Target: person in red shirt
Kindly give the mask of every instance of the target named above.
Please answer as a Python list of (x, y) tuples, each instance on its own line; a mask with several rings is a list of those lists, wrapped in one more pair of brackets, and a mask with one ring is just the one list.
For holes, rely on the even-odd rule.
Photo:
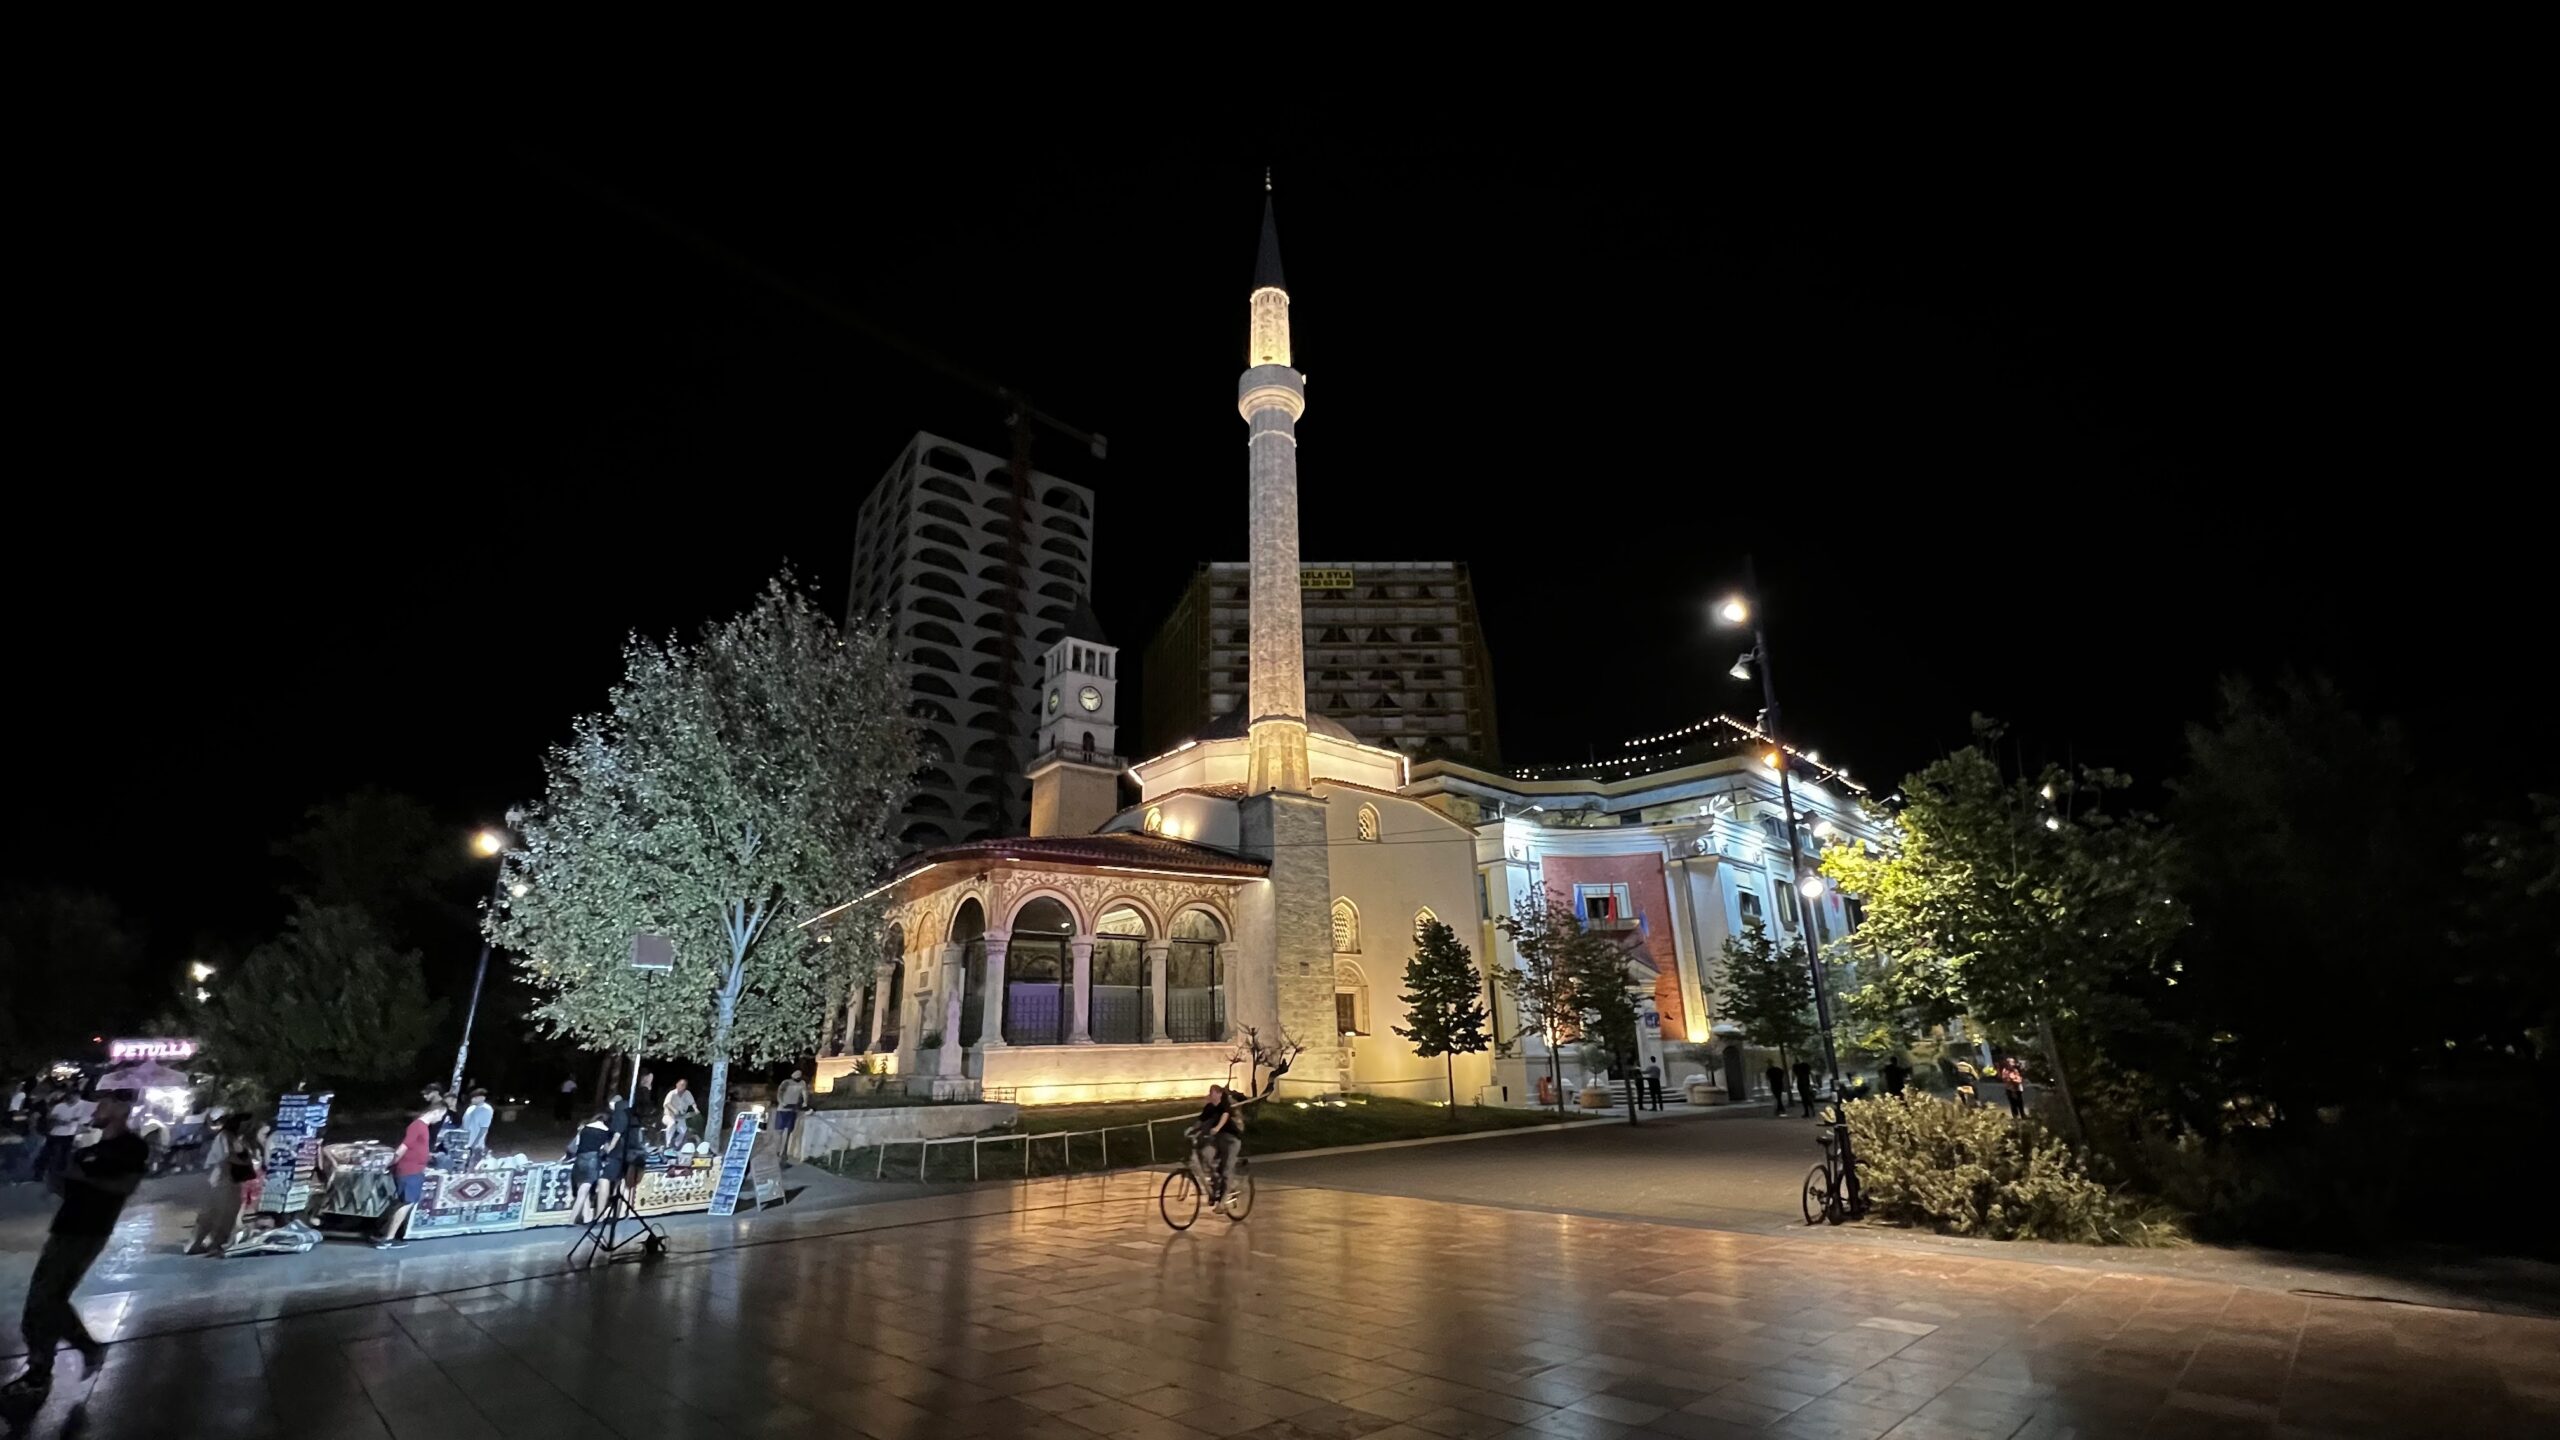
[(439, 1099), (430, 1099), (411, 1121), (392, 1159), (391, 1170), (398, 1187), (398, 1201), (373, 1246), (377, 1249), (392, 1249), (406, 1247), (405, 1228), (423, 1192), (423, 1176), (432, 1158), (434, 1132), (445, 1116), (445, 1104)]

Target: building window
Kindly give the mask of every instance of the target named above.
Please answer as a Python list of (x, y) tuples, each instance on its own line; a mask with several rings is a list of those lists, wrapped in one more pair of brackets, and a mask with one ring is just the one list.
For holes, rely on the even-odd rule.
[(1358, 809), (1355, 822), (1357, 836), (1363, 842), (1374, 842), (1380, 838), (1380, 824), (1379, 813), (1373, 805), (1364, 803)]
[(1861, 899), (1843, 894), (1841, 901), (1846, 929), (1853, 934), (1863, 925), (1864, 909)]
[(1781, 883), (1772, 886), (1777, 912), (1783, 925), (1796, 929), (1800, 924), (1792, 886)]
[(1756, 891), (1745, 890), (1738, 893), (1739, 908), (1742, 922), (1745, 927), (1765, 924), (1763, 906)]
[(1436, 913), (1428, 907), (1423, 907), (1416, 912), (1413, 924), (1413, 930), (1418, 946), (1426, 926), (1439, 923)]
[(955, 1043), (964, 1047), (979, 1044), (983, 1022), (985, 957), (984, 912), (975, 898), (962, 902), (953, 922), (950, 939), (961, 946), (960, 958), (963, 974), (963, 989), (959, 1036), (945, 1038), (946, 1043)]
[(1164, 827), (1164, 816), (1160, 807), (1150, 807), (1145, 814), (1143, 825), (1144, 832), (1151, 835), (1161, 834)]
[(1369, 989), (1362, 971), (1356, 965), (1338, 964), (1336, 971), (1336, 1015), (1338, 1032), (1345, 1037), (1370, 1034)]
[(1586, 923), (1613, 924), (1631, 921), (1633, 917), (1629, 887), (1625, 884), (1578, 884), (1574, 887), (1576, 911)]
[(1489, 872), (1479, 870), (1477, 887), (1479, 896), (1480, 918), (1488, 920), (1495, 918), (1491, 897)]
[(1002, 1038), (1011, 1045), (1054, 1045), (1066, 1042), (1072, 1005), (1072, 974), (1068, 946), (1074, 921), (1063, 904), (1045, 897), (1031, 901), (1017, 914), (1005, 957), (1005, 990), (1002, 1015)]
[(1338, 898), (1332, 905), (1331, 917), (1334, 951), (1338, 954), (1353, 954), (1360, 952), (1358, 911), (1347, 898)]
[(1148, 932), (1144, 918), (1132, 908), (1123, 905), (1106, 912), (1098, 924), (1092, 959), (1088, 1032), (1096, 1043), (1143, 1043), (1151, 1038), (1151, 1007), (1149, 967), (1144, 952)]
[(1226, 932), (1214, 916), (1195, 908), (1181, 913), (1173, 923), (1168, 953), (1167, 1006), (1167, 1038), (1177, 1042), (1211, 1042), (1225, 1039), (1222, 947)]

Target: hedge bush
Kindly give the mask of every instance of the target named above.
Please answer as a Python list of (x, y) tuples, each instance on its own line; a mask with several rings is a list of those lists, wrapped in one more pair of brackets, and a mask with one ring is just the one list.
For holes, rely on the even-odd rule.
[(1846, 1108), (1863, 1191), (1877, 1218), (1958, 1235), (2095, 1244), (2162, 1244), (2182, 1238), (2159, 1207), (2122, 1196), (2093, 1178), (2081, 1153), (2034, 1119), (2017, 1120), (1994, 1108), (1960, 1106), (1931, 1096), (1909, 1093), (1854, 1102)]

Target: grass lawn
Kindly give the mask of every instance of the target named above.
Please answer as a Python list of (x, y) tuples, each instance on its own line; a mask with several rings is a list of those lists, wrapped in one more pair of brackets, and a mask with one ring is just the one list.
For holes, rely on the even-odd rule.
[[(956, 1180), (984, 1179), (1014, 1179), (1096, 1171), (1105, 1168), (1106, 1146), (1111, 1169), (1147, 1163), (1150, 1155), (1168, 1162), (1181, 1153), (1182, 1133), (1199, 1107), (1182, 1101), (1157, 1101), (1023, 1107), (1015, 1133), (1033, 1138), (976, 1145), (952, 1143), (925, 1148), (911, 1143), (846, 1151), (826, 1163), (828, 1169), (857, 1178)], [(1554, 1111), (1471, 1106), (1443, 1107), (1408, 1101), (1376, 1099), (1341, 1107), (1270, 1100), (1247, 1115), (1247, 1152), (1257, 1155), (1554, 1124)]]

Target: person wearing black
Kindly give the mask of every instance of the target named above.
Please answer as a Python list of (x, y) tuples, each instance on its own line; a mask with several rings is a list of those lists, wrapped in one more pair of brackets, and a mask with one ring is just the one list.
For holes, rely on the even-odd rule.
[(40, 1396), (49, 1391), (57, 1346), (66, 1339), (82, 1356), (86, 1373), (94, 1375), (105, 1360), (105, 1347), (88, 1332), (70, 1298), (106, 1244), (127, 1201), (144, 1177), (149, 1159), (149, 1146), (127, 1128), (128, 1102), (112, 1094), (98, 1101), (93, 1118), (103, 1132), (99, 1143), (73, 1154), (61, 1176), (63, 1200), (29, 1282), (22, 1321), (28, 1351), (25, 1371), (0, 1389), (0, 1395), (15, 1398)]
[[(623, 1106), (619, 1118), (621, 1139), (607, 1155), (606, 1167), (609, 1172), (618, 1169), (619, 1179), (636, 1207), (638, 1189), (645, 1175), (648, 1151), (645, 1133), (647, 1112), (638, 1105)], [(643, 1076), (644, 1087), (648, 1079)]]
[(1897, 1055), (1888, 1059), (1882, 1069), (1883, 1088), (1887, 1096), (1896, 1097), (1903, 1095), (1912, 1071)]
[(1773, 1098), (1775, 1116), (1783, 1118), (1786, 1112), (1787, 1094), (1787, 1075), (1781, 1066), (1773, 1061), (1764, 1072), (1769, 1091)]
[(1798, 1060), (1793, 1067), (1794, 1074), (1803, 1115), (1810, 1118), (1815, 1112), (1815, 1096), (1812, 1069), (1808, 1061)]
[[(573, 1216), (577, 1223), (590, 1222), (603, 1212), (609, 1198), (608, 1185), (619, 1181), (617, 1145), (619, 1132), (611, 1127), (609, 1112), (597, 1112), (578, 1128), (572, 1142), (572, 1181), (577, 1200)], [(604, 1172), (608, 1155), (616, 1155), (615, 1173), (609, 1182)]]
[(1213, 1084), (1194, 1128), (1195, 1150), (1209, 1169), (1212, 1181), (1210, 1203), (1215, 1204), (1222, 1200), (1233, 1161), (1241, 1148), (1242, 1121), (1226, 1087)]

